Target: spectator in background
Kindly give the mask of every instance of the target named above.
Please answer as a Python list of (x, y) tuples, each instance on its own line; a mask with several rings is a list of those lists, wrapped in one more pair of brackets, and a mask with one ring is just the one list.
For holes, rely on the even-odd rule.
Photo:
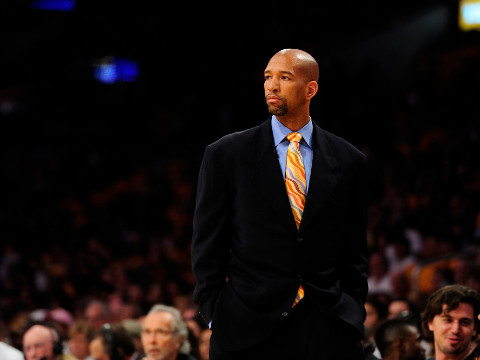
[(399, 271), (402, 272), (408, 268), (416, 263), (416, 256), (412, 253), (409, 239), (404, 235), (404, 229), (395, 229), (395, 226), (392, 231), (388, 233), (387, 239), (388, 243), (385, 249), (385, 254), (388, 260), (389, 266), (389, 270), (391, 273)]
[(195, 359), (190, 354), (191, 349), (188, 340), (188, 329), (179, 312), (176, 308), (159, 304), (153, 306), (147, 315), (144, 320), (142, 334), (142, 342), (147, 360), (191, 360)]
[(385, 255), (382, 251), (377, 251), (370, 255), (368, 266), (368, 290), (369, 294), (382, 294), (391, 295), (393, 291), (392, 290), (391, 279), (389, 269), (389, 265), (387, 259)]
[(374, 341), (374, 335), (377, 328), (381, 322), (385, 319), (387, 315), (387, 311), (385, 303), (373, 295), (368, 295), (365, 305), (366, 313), (366, 318), (364, 324), (364, 326), (368, 335), (366, 340)]
[(425, 351), (420, 342), (421, 336), (418, 328), (410, 323), (408, 320), (400, 319), (389, 319), (382, 323), (378, 328), (375, 335), (375, 343), (381, 354), (383, 360), (425, 360)]
[(93, 328), (89, 322), (81, 319), (74, 322), (72, 326), (69, 329), (68, 333), (69, 337), (68, 344), (68, 348), (69, 352), (79, 360), (92, 360), (92, 357), (89, 356), (89, 340), (93, 333)]
[(111, 318), (109, 309), (106, 303), (97, 299), (94, 299), (89, 302), (86, 307), (84, 311), (84, 315), (91, 325), (95, 331), (100, 330), (104, 324), (108, 323)]
[(376, 295), (368, 295), (365, 305), (366, 313), (366, 318), (364, 323), (365, 335), (365, 340), (363, 344), (365, 352), (374, 359), (376, 358), (380, 358), (380, 351), (376, 348), (375, 339), (375, 334), (378, 327), (385, 319), (387, 315), (387, 308), (385, 302), (382, 298), (382, 296)]
[(416, 323), (415, 324), (419, 325), (419, 312), (416, 306), (413, 302), (406, 298), (393, 298), (388, 302), (387, 307), (387, 318), (390, 319), (401, 317), (404, 318), (410, 318), (415, 319)]
[(473, 358), (474, 354), (470, 354), (476, 346), (475, 339), (480, 322), (477, 316), (480, 312), (480, 296), (478, 292), (462, 285), (447, 285), (432, 293), (428, 299), (422, 317), (422, 326), (425, 333), (428, 337), (433, 338), (435, 353), (435, 360), (461, 360)]
[(103, 325), (99, 331), (95, 332), (89, 345), (89, 350), (91, 355), (94, 360), (130, 360), (135, 350), (133, 342), (130, 336), (124, 328), (120, 325), (116, 325), (112, 326), (108, 323)]
[(71, 354), (63, 354), (63, 346), (61, 337), (59, 331), (53, 324), (46, 322), (34, 322), (28, 325), (22, 337), (23, 352), (26, 360), (76, 360)]

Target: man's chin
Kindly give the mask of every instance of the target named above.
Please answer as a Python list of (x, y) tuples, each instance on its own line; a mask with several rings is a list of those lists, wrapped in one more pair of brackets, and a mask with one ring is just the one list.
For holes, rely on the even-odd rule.
[(287, 114), (288, 112), (288, 110), (284, 107), (278, 107), (270, 105), (268, 105), (268, 110), (270, 114), (277, 116), (283, 116)]

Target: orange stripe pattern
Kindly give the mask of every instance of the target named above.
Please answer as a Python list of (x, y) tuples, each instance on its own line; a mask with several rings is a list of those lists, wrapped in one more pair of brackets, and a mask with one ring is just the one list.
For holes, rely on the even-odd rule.
[(303, 213), (306, 195), (306, 179), (302, 156), (299, 147), (299, 142), (303, 136), (299, 133), (293, 132), (287, 135), (287, 138), (290, 142), (288, 149), (286, 166), (285, 183), (290, 203), (297, 228), (299, 228)]
[[(299, 146), (299, 143), (302, 138), (301, 133), (293, 132), (286, 136), (290, 143), (288, 148), (285, 179), (285, 183), (290, 204), (297, 228), (299, 228), (303, 214), (306, 196), (306, 179), (305, 170), (302, 157)], [(304, 296), (304, 288), (300, 285), (292, 307), (296, 305)]]

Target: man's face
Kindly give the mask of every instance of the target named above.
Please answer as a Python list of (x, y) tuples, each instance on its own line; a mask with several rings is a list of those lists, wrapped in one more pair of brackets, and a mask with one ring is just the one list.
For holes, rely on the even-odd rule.
[(457, 355), (461, 358), (468, 353), (472, 338), (476, 334), (474, 317), (476, 316), (472, 306), (466, 303), (460, 303), (457, 308), (447, 312), (447, 305), (444, 303), (442, 313), (435, 316), (432, 321), (428, 323), (429, 330), (434, 333), (435, 352), (438, 359), (440, 353), (447, 355)]
[(305, 96), (306, 92), (306, 83), (302, 75), (295, 66), (294, 61), (291, 57), (283, 55), (275, 55), (268, 64), (264, 72), (264, 89), (267, 106), (270, 113), (277, 116), (283, 116), (308, 103)]
[(25, 360), (37, 360), (41, 359), (52, 360), (54, 359), (53, 348), (54, 340), (52, 330), (44, 326), (38, 325), (34, 325), (24, 334), (22, 342), (23, 342), (23, 349), (25, 356)]
[(173, 315), (167, 312), (158, 312), (156, 313), (148, 314), (145, 319), (141, 337), (143, 347), (148, 360), (171, 360), (175, 359), (183, 340), (182, 336), (175, 337), (173, 330), (173, 325), (174, 319)]
[(402, 359), (409, 360), (425, 360), (425, 351), (421, 343), (421, 337), (419, 332), (416, 327), (412, 326), (409, 335), (405, 338), (404, 345), (404, 351), (405, 357)]

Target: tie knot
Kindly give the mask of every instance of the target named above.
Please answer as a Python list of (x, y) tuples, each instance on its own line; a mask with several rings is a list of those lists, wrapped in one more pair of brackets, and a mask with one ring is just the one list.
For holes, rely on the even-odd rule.
[(302, 140), (302, 135), (300, 133), (296, 132), (293, 132), (287, 135), (287, 139), (291, 142), (300, 142), (301, 138)]

